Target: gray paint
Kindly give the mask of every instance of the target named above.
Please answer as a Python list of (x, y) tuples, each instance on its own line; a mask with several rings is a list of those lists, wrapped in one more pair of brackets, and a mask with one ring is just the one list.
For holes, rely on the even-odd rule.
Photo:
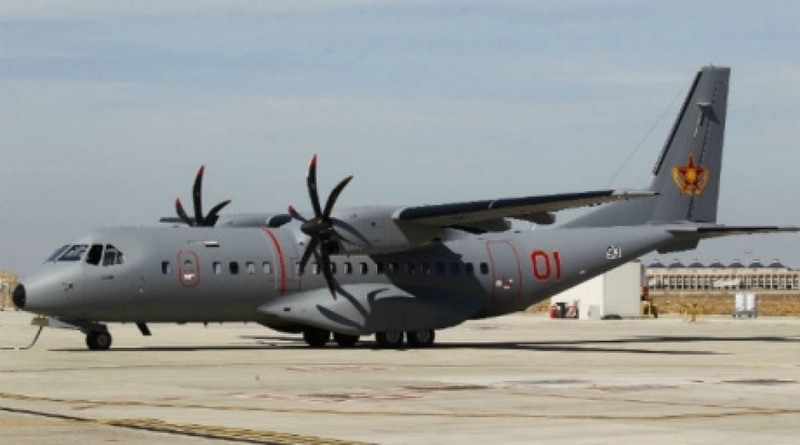
[[(308, 241), (297, 222), (281, 218), (280, 227), (264, 228), (268, 214), (238, 218), (262, 227), (172, 228), (125, 228), (97, 230), (75, 243), (114, 245), (125, 254), (125, 263), (111, 266), (60, 262), (44, 264), (37, 272), (24, 278), (24, 287), (15, 291), (15, 298), (25, 295), (25, 310), (66, 320), (82, 322), (180, 322), (255, 321), (282, 331), (294, 332), (318, 328), (343, 334), (360, 335), (391, 331), (416, 331), (446, 328), (470, 319), (498, 316), (520, 310), (651, 251), (693, 247), (700, 239), (737, 234), (794, 231), (798, 228), (756, 227), (727, 227), (715, 225), (729, 69), (708, 66), (699, 73), (656, 166), (654, 178), (648, 192), (628, 194), (606, 191), (415, 207), (374, 206), (337, 210), (333, 225), (344, 240), (332, 260), (337, 267), (335, 299), (313, 264), (300, 277), (296, 264)], [(566, 226), (525, 231), (483, 232), (474, 228), (513, 216), (529, 216), (574, 207), (620, 201), (606, 205)], [(701, 188), (686, 177), (684, 182), (674, 180), (675, 168), (686, 168), (692, 155), (696, 167), (708, 169)], [(702, 192), (689, 196), (678, 187), (689, 183)], [(474, 224), (470, 231), (458, 230), (460, 223)], [(380, 264), (385, 273), (377, 273)]]

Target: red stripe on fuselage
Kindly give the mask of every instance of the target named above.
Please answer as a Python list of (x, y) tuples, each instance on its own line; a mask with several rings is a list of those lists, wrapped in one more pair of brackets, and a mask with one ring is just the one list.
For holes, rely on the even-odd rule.
[(285, 260), (282, 248), (277, 237), (272, 231), (268, 229), (263, 229), (268, 236), (272, 243), (279, 258), (280, 280), (279, 294), (282, 296), (286, 293), (287, 273)]

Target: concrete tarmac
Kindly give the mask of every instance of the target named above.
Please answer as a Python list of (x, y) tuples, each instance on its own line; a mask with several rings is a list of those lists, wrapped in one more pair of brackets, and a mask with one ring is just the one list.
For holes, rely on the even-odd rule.
[(306, 347), (299, 336), (279, 334), (254, 324), (198, 325), (152, 325), (153, 337), (142, 337), (134, 325), (110, 325), (115, 343), (108, 352), (87, 351), (80, 332), (46, 329), (32, 350), (7, 349), (27, 345), (35, 333), (28, 314), (5, 310), (0, 315), (0, 444), (106, 443), (356, 443), (415, 444), (449, 443), (656, 444), (796, 444), (800, 438), (800, 318), (735, 319), (717, 316), (691, 323), (677, 317), (642, 320), (606, 321), (551, 320), (539, 315), (515, 315), (473, 322), (437, 333), (437, 346), (428, 349), (376, 350), (371, 338), (352, 349)]

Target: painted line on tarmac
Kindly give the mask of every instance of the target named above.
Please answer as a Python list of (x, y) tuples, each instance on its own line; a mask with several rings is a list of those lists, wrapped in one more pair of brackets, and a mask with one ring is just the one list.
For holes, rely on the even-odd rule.
[(66, 424), (93, 424), (176, 435), (214, 439), (220, 439), (229, 441), (270, 445), (286, 445), (290, 444), (309, 445), (366, 445), (366, 442), (347, 441), (335, 439), (270, 431), (255, 430), (240, 428), (220, 427), (197, 424), (179, 423), (170, 423), (155, 419), (96, 419), (79, 417), (33, 410), (4, 407), (0, 406), (0, 410), (16, 414), (43, 417), (54, 420), (47, 422), (36, 422), (24, 421), (16, 425), (9, 420), (10, 427), (41, 426), (51, 425), (56, 426), (62, 426)]
[[(715, 407), (718, 411), (650, 414), (556, 414), (505, 412), (451, 412), (408, 410), (357, 410), (314, 408), (288, 408), (209, 405), (110, 400), (104, 401), (84, 399), (68, 399), (30, 396), (0, 392), (0, 399), (37, 402), (47, 402), (97, 407), (104, 406), (132, 406), (158, 408), (191, 409), (200, 409), (216, 411), (241, 412), (261, 412), (293, 414), (342, 415), (349, 416), (382, 417), (471, 418), (503, 418), (563, 420), (630, 420), (653, 421), (683, 419), (722, 418), (756, 416), (795, 415), (800, 414), (800, 409), (741, 407)], [(3, 411), (9, 409), (0, 407)], [(635, 402), (629, 398), (628, 402)]]

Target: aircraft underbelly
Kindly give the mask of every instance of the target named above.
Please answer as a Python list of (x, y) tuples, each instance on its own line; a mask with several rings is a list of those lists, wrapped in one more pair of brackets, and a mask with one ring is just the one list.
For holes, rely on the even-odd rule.
[(456, 325), (471, 317), (483, 306), (483, 300), (439, 291), (419, 289), (402, 289), (391, 284), (379, 283), (360, 283), (341, 286), (335, 301), (327, 289), (318, 289), (293, 295), (291, 299), (276, 299), (263, 305), (258, 309), (267, 324), (270, 320), (312, 326), (331, 331), (355, 335), (367, 335), (378, 331), (440, 329)]

